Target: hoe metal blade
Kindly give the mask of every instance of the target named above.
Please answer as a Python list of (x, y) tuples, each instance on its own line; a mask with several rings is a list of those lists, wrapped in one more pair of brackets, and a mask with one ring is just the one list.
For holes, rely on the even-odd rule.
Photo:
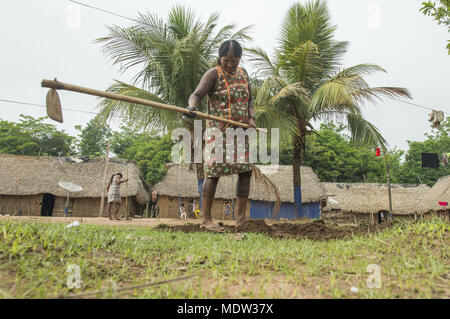
[(60, 99), (58, 93), (56, 89), (50, 89), (48, 92), (46, 99), (46, 103), (47, 115), (52, 119), (58, 122), (63, 123), (63, 118), (61, 104)]

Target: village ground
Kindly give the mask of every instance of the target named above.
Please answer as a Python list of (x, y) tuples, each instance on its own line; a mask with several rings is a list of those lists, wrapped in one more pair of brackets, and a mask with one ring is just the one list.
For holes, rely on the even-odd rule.
[[(450, 223), (437, 218), (407, 222), (400, 220), (391, 225), (376, 228), (365, 225), (341, 225), (320, 221), (304, 221), (285, 223), (253, 221), (236, 233), (231, 220), (223, 222), (226, 233), (212, 233), (199, 231), (199, 220), (143, 219), (112, 221), (105, 218), (47, 217), (31, 217), (1, 216), (0, 221), (0, 298), (275, 298), (450, 298), (450, 264), (449, 259)], [(69, 289), (76, 272), (72, 266), (79, 267), (81, 287)], [(65, 228), (74, 221), (79, 221), (79, 226)], [(173, 279), (181, 279), (175, 282), (161, 283)], [(133, 289), (127, 288), (141, 285), (146, 286)]]

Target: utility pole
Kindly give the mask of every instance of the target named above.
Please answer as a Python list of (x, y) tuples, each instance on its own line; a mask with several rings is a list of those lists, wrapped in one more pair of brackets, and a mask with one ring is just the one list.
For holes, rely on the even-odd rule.
[(109, 160), (109, 155), (110, 143), (108, 140), (106, 152), (105, 167), (103, 180), (102, 185), (102, 193), (100, 206), (99, 217), (102, 217), (104, 208), (104, 199), (105, 191), (106, 177)]

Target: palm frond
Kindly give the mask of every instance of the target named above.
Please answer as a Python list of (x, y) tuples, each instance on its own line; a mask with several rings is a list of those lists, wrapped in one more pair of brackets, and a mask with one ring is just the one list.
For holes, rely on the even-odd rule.
[(171, 31), (171, 32), (177, 39), (181, 39), (187, 36), (196, 25), (195, 19), (195, 15), (194, 11), (181, 5), (176, 5), (169, 11), (168, 22), (168, 27)]
[[(167, 23), (155, 14), (149, 12), (139, 13), (137, 24), (126, 28), (115, 26), (107, 26), (108, 36), (98, 39), (97, 42), (101, 43), (105, 52), (112, 60), (114, 64), (119, 64), (122, 72), (139, 69), (134, 75), (130, 84), (133, 89), (126, 90), (125, 84), (116, 84), (110, 87), (109, 90), (147, 96), (151, 94), (165, 103), (182, 106), (187, 105), (189, 97), (195, 89), (202, 76), (211, 66), (217, 54), (217, 50), (223, 39), (233, 37), (247, 41), (251, 39), (250, 33), (251, 26), (236, 30), (236, 24), (230, 24), (218, 29), (219, 13), (212, 13), (205, 22), (197, 18), (193, 10), (177, 4), (170, 10)], [(171, 126), (174, 118), (166, 116), (158, 116), (150, 112), (145, 113), (134, 109), (137, 115), (136, 122), (147, 126), (153, 121), (155, 126)], [(120, 108), (114, 108), (115, 112), (127, 109), (119, 103)], [(199, 110), (204, 111), (206, 104), (203, 100)], [(105, 102), (103, 106), (113, 106), (113, 102)], [(137, 91), (138, 87), (144, 91)], [(162, 124), (167, 120), (167, 125)]]
[(382, 136), (379, 130), (372, 124), (366, 120), (363, 116), (354, 114), (348, 113), (346, 117), (349, 131), (350, 129), (351, 136), (351, 142), (358, 145), (363, 145), (371, 147), (381, 147), (386, 150), (389, 145), (385, 139)]
[(382, 72), (386, 73), (386, 70), (379, 66), (374, 64), (360, 64), (353, 66), (346, 68), (345, 68), (332, 77), (331, 80), (338, 80), (342, 78), (346, 78), (354, 76), (357, 76), (370, 75), (376, 72)]
[(278, 72), (277, 67), (273, 64), (266, 51), (260, 48), (245, 48), (244, 53), (248, 61), (258, 70), (258, 74), (260, 74), (265, 77), (272, 76), (277, 76)]
[[(152, 129), (165, 130), (170, 129), (182, 124), (182, 120), (180, 115), (173, 112), (156, 108), (120, 101), (108, 99), (102, 99), (98, 107), (100, 111), (96, 118), (103, 122), (109, 121), (116, 117), (118, 117), (125, 122), (132, 123), (136, 128), (143, 129)], [(152, 93), (125, 83), (118, 81), (114, 84), (107, 88), (107, 92), (140, 98), (161, 103), (165, 103), (159, 97)]]
[(281, 206), (281, 199), (279, 190), (277, 186), (264, 174), (261, 171), (255, 164), (253, 167), (253, 175), (255, 179), (256, 182), (261, 183), (263, 184), (266, 189), (268, 193), (272, 193), (275, 197), (275, 202), (273, 212), (273, 216), (275, 217), (277, 216)]
[(248, 25), (238, 30), (234, 33), (231, 35), (230, 39), (233, 39), (238, 41), (244, 44), (247, 42), (252, 40), (252, 36), (251, 36), (254, 26), (252, 25)]
[(361, 76), (371, 74), (379, 71), (386, 72), (381, 67), (371, 64), (360, 64), (342, 70), (321, 86), (314, 94), (312, 100), (312, 108), (314, 114), (325, 113), (332, 110), (337, 111), (346, 111), (360, 115), (360, 110), (363, 105), (368, 102), (374, 103), (381, 100), (384, 97), (395, 97), (410, 98), (411, 96), (407, 89), (395, 87), (385, 87), (371, 88)]
[[(346, 51), (348, 43), (335, 41), (334, 39), (336, 27), (331, 24), (331, 17), (325, 1), (321, 1), (317, 0), (308, 2), (304, 5), (300, 3), (293, 4), (289, 9), (283, 21), (280, 34), (278, 38), (280, 45), (279, 49), (283, 66), (283, 70), (289, 78), (291, 82), (303, 82), (304, 86), (313, 92), (331, 72), (335, 70)], [(300, 72), (292, 66), (297, 65)], [(317, 47), (317, 51), (312, 49)], [(309, 59), (308, 63), (304, 62)]]

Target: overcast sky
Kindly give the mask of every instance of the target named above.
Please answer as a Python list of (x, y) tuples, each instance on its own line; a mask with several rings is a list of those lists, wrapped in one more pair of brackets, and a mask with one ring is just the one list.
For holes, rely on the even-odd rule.
[[(116, 79), (128, 82), (133, 74), (120, 74), (117, 67), (108, 59), (94, 39), (107, 35), (105, 26), (114, 24), (126, 26), (132, 23), (128, 20), (74, 4), (67, 0), (6, 0), (0, 14), (1, 49), (0, 70), (0, 99), (16, 100), (30, 103), (45, 104), (46, 89), (40, 87), (41, 80), (56, 78), (61, 81), (87, 87), (103, 90)], [(367, 80), (371, 86), (396, 86), (408, 88), (414, 98), (411, 102), (450, 113), (450, 58), (445, 47), (449, 35), (444, 26), (438, 26), (435, 21), (419, 12), (421, 0), (329, 0), (328, 4), (334, 24), (338, 26), (337, 39), (351, 42), (343, 63), (343, 67), (363, 63), (371, 63), (381, 65), (389, 73), (370, 76)], [(81, 2), (133, 18), (140, 12), (148, 10), (157, 14), (166, 21), (169, 9), (176, 4), (182, 4), (191, 8), (205, 20), (212, 12), (219, 12), (221, 25), (236, 22), (239, 27), (254, 24), (252, 46), (258, 46), (270, 52), (275, 46), (281, 23), (290, 5), (296, 1), (284, 0), (229, 0), (225, 1), (207, 0), (173, 1), (131, 0), (79, 0)], [(363, 111), (368, 120), (377, 126), (393, 148), (407, 149), (407, 140), (424, 141), (424, 133), (431, 131), (428, 115), (430, 111), (392, 100), (387, 99), (375, 105), (369, 103)], [(45, 116), (45, 108), (0, 102), (0, 120), (19, 121), (19, 115)], [(74, 108), (86, 111), (96, 111), (97, 98), (65, 91), (59, 92), (63, 108)], [(74, 125), (85, 125), (94, 115), (68, 111), (64, 111), (64, 124), (47, 120), (72, 135), (77, 134)], [(116, 129), (117, 123), (111, 126)]]

